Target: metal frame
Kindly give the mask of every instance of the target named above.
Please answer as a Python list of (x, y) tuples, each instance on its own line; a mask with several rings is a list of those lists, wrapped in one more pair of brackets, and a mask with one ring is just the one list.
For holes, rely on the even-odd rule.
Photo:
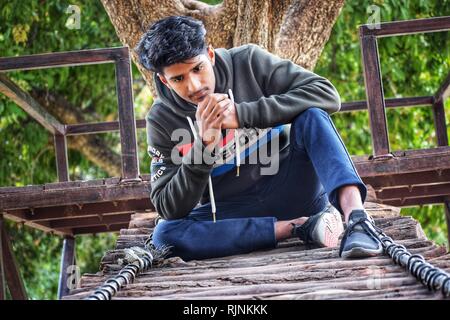
[[(118, 99), (119, 123), (122, 157), (122, 179), (124, 183), (141, 181), (138, 162), (136, 128), (134, 113), (131, 68), (130, 57), (128, 47), (119, 47), (117, 48), (85, 50), (65, 52), (40, 54), (16, 57), (10, 57), (0, 58), (0, 72), (50, 68), (57, 67), (78, 66), (91, 64), (114, 63), (116, 72), (116, 86)], [(66, 126), (60, 123), (33, 99), (5, 76), (0, 74), (0, 92), (5, 94), (14, 101), (51, 133), (55, 135), (55, 145), (57, 156), (58, 176), (64, 176), (64, 171), (67, 166), (67, 146), (62, 140), (66, 137)]]
[[(433, 18), (383, 23), (378, 26), (372, 25), (364, 25), (360, 26), (360, 40), (367, 100), (367, 104), (370, 118), (373, 148), (373, 154), (375, 158), (381, 157), (382, 158), (391, 157), (388, 134), (385, 108), (386, 104), (384, 97), (378, 48), (377, 42), (377, 38), (381, 37), (416, 34), (417, 33), (445, 31), (450, 30), (450, 17)], [(448, 145), (448, 139), (446, 142), (445, 117), (442, 101), (449, 90), (449, 75), (434, 96), (432, 102), (439, 145)]]

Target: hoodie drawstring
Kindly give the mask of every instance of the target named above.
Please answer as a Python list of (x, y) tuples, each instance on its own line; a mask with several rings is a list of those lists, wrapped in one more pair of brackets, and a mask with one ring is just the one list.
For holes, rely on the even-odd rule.
[[(213, 189), (211, 175), (209, 175), (208, 180), (209, 189), (209, 193), (211, 204), (212, 209), (213, 221), (215, 224), (216, 220), (216, 207)], [(199, 140), (200, 138), (196, 130), (192, 120), (189, 116), (186, 116), (187, 119), (190, 127), (193, 133), (194, 137), (195, 140)]]
[[(239, 134), (239, 130), (237, 127), (234, 132), (235, 153), (236, 161), (236, 167), (237, 173), (236, 171), (236, 176), (239, 176), (240, 162), (240, 143), (239, 138), (240, 138)], [(231, 100), (233, 106), (235, 105), (234, 98), (234, 96), (231, 89), (229, 89), (228, 92), (228, 94)]]

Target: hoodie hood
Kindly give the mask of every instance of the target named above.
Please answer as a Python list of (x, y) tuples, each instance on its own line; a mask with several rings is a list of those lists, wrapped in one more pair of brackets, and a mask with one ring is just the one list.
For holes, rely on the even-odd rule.
[[(220, 48), (215, 50), (215, 64), (213, 68), (216, 86), (214, 90), (215, 93), (227, 93), (229, 88), (233, 88), (233, 65), (231, 56), (227, 49)], [(158, 98), (163, 104), (167, 106), (175, 113), (184, 117), (188, 116), (194, 119), (197, 106), (188, 102), (179, 96), (175, 91), (171, 90), (161, 82), (156, 73), (155, 72), (154, 77)]]

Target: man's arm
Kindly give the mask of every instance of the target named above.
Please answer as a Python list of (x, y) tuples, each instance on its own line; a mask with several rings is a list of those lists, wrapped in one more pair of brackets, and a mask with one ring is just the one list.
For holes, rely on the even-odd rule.
[(317, 107), (325, 110), (329, 113), (337, 112), (340, 108), (340, 97), (337, 91), (330, 81), (287, 60), (278, 57), (255, 45), (251, 45), (249, 48), (248, 62), (252, 72), (247, 74), (252, 75), (266, 95), (255, 101), (236, 103), (236, 109), (238, 116), (240, 127), (255, 127), (262, 128), (273, 127), (282, 124), (290, 123), (298, 114), (310, 107)]
[(183, 156), (181, 165), (173, 163), (171, 156), (172, 148), (175, 146), (170, 137), (160, 125), (147, 116), (146, 118), (148, 150), (149, 154), (152, 158), (151, 167), (151, 187), (150, 198), (158, 213), (165, 219), (169, 220), (182, 218), (188, 215), (190, 211), (194, 208), (199, 201), (208, 182), (209, 175), (213, 166), (203, 162), (195, 165), (193, 159), (203, 159), (202, 155), (204, 150), (204, 146), (201, 140), (196, 140), (187, 154)]

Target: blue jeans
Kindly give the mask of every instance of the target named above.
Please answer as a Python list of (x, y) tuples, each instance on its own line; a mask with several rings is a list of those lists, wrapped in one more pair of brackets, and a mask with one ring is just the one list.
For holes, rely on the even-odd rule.
[(225, 202), (216, 202), (216, 222), (212, 222), (211, 203), (194, 208), (186, 218), (174, 220), (163, 220), (154, 228), (153, 241), (155, 246), (171, 246), (171, 255), (180, 257), (185, 260), (202, 259), (246, 253), (257, 250), (274, 248), (277, 244), (274, 225), (277, 220), (289, 220), (304, 216), (310, 216), (324, 209), (328, 202), (342, 212), (338, 198), (338, 188), (347, 185), (355, 185), (359, 188), (362, 200), (366, 198), (367, 190), (359, 176), (349, 155), (329, 115), (319, 108), (309, 108), (297, 116), (291, 124), (289, 155), (280, 164), (278, 173), (267, 178), (264, 183), (251, 192)]

